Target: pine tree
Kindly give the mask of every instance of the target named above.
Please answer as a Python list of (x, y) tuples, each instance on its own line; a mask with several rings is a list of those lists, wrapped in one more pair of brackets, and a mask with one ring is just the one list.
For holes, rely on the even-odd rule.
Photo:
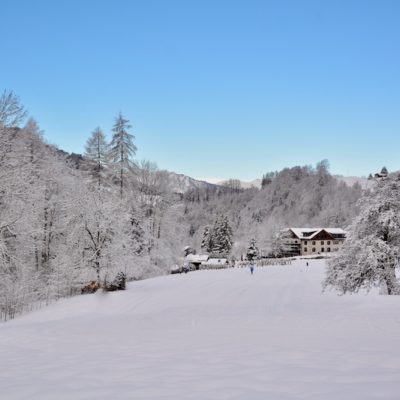
[(206, 227), (203, 234), (201, 246), (203, 248), (208, 252), (210, 253), (211, 252), (213, 247), (212, 232), (210, 228), (208, 227)]
[(251, 261), (258, 258), (259, 254), (259, 250), (256, 244), (256, 240), (254, 238), (250, 240), (250, 243), (248, 249), (247, 248), (246, 258)]
[(93, 174), (94, 178), (97, 180), (99, 188), (101, 184), (102, 175), (102, 171), (108, 162), (108, 157), (109, 147), (104, 134), (98, 126), (92, 133), (91, 137), (87, 141), (85, 149), (85, 155), (96, 163), (96, 167)]
[(382, 285), (386, 287), (386, 292), (390, 295), (399, 293), (399, 283), (396, 277), (396, 270), (399, 266), (400, 258), (400, 180), (395, 180), (379, 181), (375, 190), (364, 197), (360, 202), (361, 212), (349, 229), (348, 237), (340, 254), (329, 262), (325, 286), (332, 286), (344, 293), (349, 292), (355, 292), (364, 287), (369, 289), (373, 286)]
[(133, 134), (128, 133), (128, 129), (130, 129), (129, 120), (125, 119), (120, 112), (118, 117), (115, 119), (115, 123), (112, 130), (114, 133), (110, 145), (110, 157), (117, 166), (118, 164), (120, 185), (120, 197), (122, 198), (124, 186), (124, 175), (127, 171), (132, 163), (132, 157), (136, 154), (137, 148), (133, 142), (135, 138)]
[(386, 167), (385, 166), (381, 169), (381, 173), (379, 174), (384, 175), (388, 175), (388, 171)]
[(232, 230), (229, 224), (227, 217), (222, 215), (216, 219), (213, 229), (212, 234), (212, 242), (213, 240), (212, 249), (212, 253), (219, 255), (228, 255), (232, 247)]

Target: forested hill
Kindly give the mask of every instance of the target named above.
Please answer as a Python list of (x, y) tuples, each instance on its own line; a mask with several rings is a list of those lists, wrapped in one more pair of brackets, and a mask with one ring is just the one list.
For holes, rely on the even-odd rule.
[(121, 270), (132, 280), (167, 273), (173, 264), (182, 262), (182, 248), (189, 245), (199, 251), (204, 230), (222, 213), (227, 216), (233, 232), (233, 245), (231, 256), (238, 258), (245, 250), (251, 238), (256, 238), (260, 250), (269, 251), (272, 236), (283, 227), (293, 225), (346, 227), (357, 212), (356, 203), (362, 194), (362, 188), (357, 184), (351, 187), (331, 176), (325, 163), (320, 163), (315, 167), (295, 167), (273, 174), (263, 188), (242, 189), (234, 185), (217, 186), (165, 171), (158, 170), (156, 164), (146, 161), (122, 166), (112, 161), (100, 166), (88, 157), (71, 155), (45, 143), (35, 122), (31, 121), (23, 128), (0, 128), (0, 315), (9, 317), (28, 309), (33, 304), (39, 304), (80, 292), (81, 286), (91, 280), (111, 280)]
[(359, 183), (350, 186), (330, 174), (327, 162), (321, 162), (314, 168), (310, 166), (287, 168), (273, 175), (261, 190), (255, 189), (223, 191), (219, 190), (212, 192), (202, 190), (190, 191), (185, 196), (185, 212), (186, 218), (190, 223), (194, 243), (198, 247), (201, 241), (202, 229), (205, 223), (211, 225), (216, 214), (220, 213), (228, 215), (233, 228), (235, 241), (233, 251), (237, 255), (243, 253), (248, 245), (249, 239), (254, 237), (262, 250), (268, 251), (271, 246), (271, 239), (280, 229), (290, 226), (315, 226), (346, 227), (357, 213), (357, 201), (362, 196), (363, 190)]

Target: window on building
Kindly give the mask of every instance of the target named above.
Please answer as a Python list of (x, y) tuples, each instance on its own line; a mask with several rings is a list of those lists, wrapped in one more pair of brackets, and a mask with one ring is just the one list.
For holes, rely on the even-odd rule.
[(324, 248), (321, 248), (321, 252), (324, 252), (325, 251)]
[(327, 245), (330, 245), (332, 243), (329, 241), (327, 241)]
[(339, 244), (339, 242), (340, 241), (337, 240), (333, 241), (333, 244)]
[(324, 245), (324, 241), (321, 241), (321, 245)]
[(317, 243), (314, 241), (312, 241), (312, 245), (315, 245)]
[(331, 252), (331, 248), (329, 246), (327, 249), (327, 252)]
[(304, 247), (304, 252), (307, 252), (307, 247)]
[(312, 252), (315, 252), (317, 250), (314, 248), (312, 248)]

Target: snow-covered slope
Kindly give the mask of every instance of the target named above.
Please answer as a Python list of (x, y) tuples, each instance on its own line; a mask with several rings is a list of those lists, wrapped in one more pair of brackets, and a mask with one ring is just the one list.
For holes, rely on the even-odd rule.
[(170, 190), (176, 193), (183, 193), (191, 189), (198, 189), (210, 187), (214, 187), (217, 185), (202, 180), (198, 180), (182, 174), (178, 174), (174, 172), (167, 171), (168, 175), (168, 186)]
[(311, 261), (308, 269), (303, 259), (291, 265), (259, 268), (252, 277), (247, 269), (195, 272), (184, 275), (175, 275), (131, 283), (125, 292), (81, 296), (61, 301), (52, 306), (0, 326), (0, 383), (2, 399), (58, 400), (63, 399), (244, 399), (370, 400), (398, 399), (400, 391), (400, 339), (399, 298), (382, 296), (372, 293), (368, 295), (338, 296), (331, 292), (321, 293), (324, 265), (322, 261)]

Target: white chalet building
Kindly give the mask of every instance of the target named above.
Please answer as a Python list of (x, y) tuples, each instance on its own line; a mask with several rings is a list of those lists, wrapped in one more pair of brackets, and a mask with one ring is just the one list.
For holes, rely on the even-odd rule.
[(346, 232), (340, 228), (286, 228), (279, 233), (279, 240), (281, 244), (282, 250), (285, 256), (312, 255), (334, 252), (340, 250), (346, 238)]

